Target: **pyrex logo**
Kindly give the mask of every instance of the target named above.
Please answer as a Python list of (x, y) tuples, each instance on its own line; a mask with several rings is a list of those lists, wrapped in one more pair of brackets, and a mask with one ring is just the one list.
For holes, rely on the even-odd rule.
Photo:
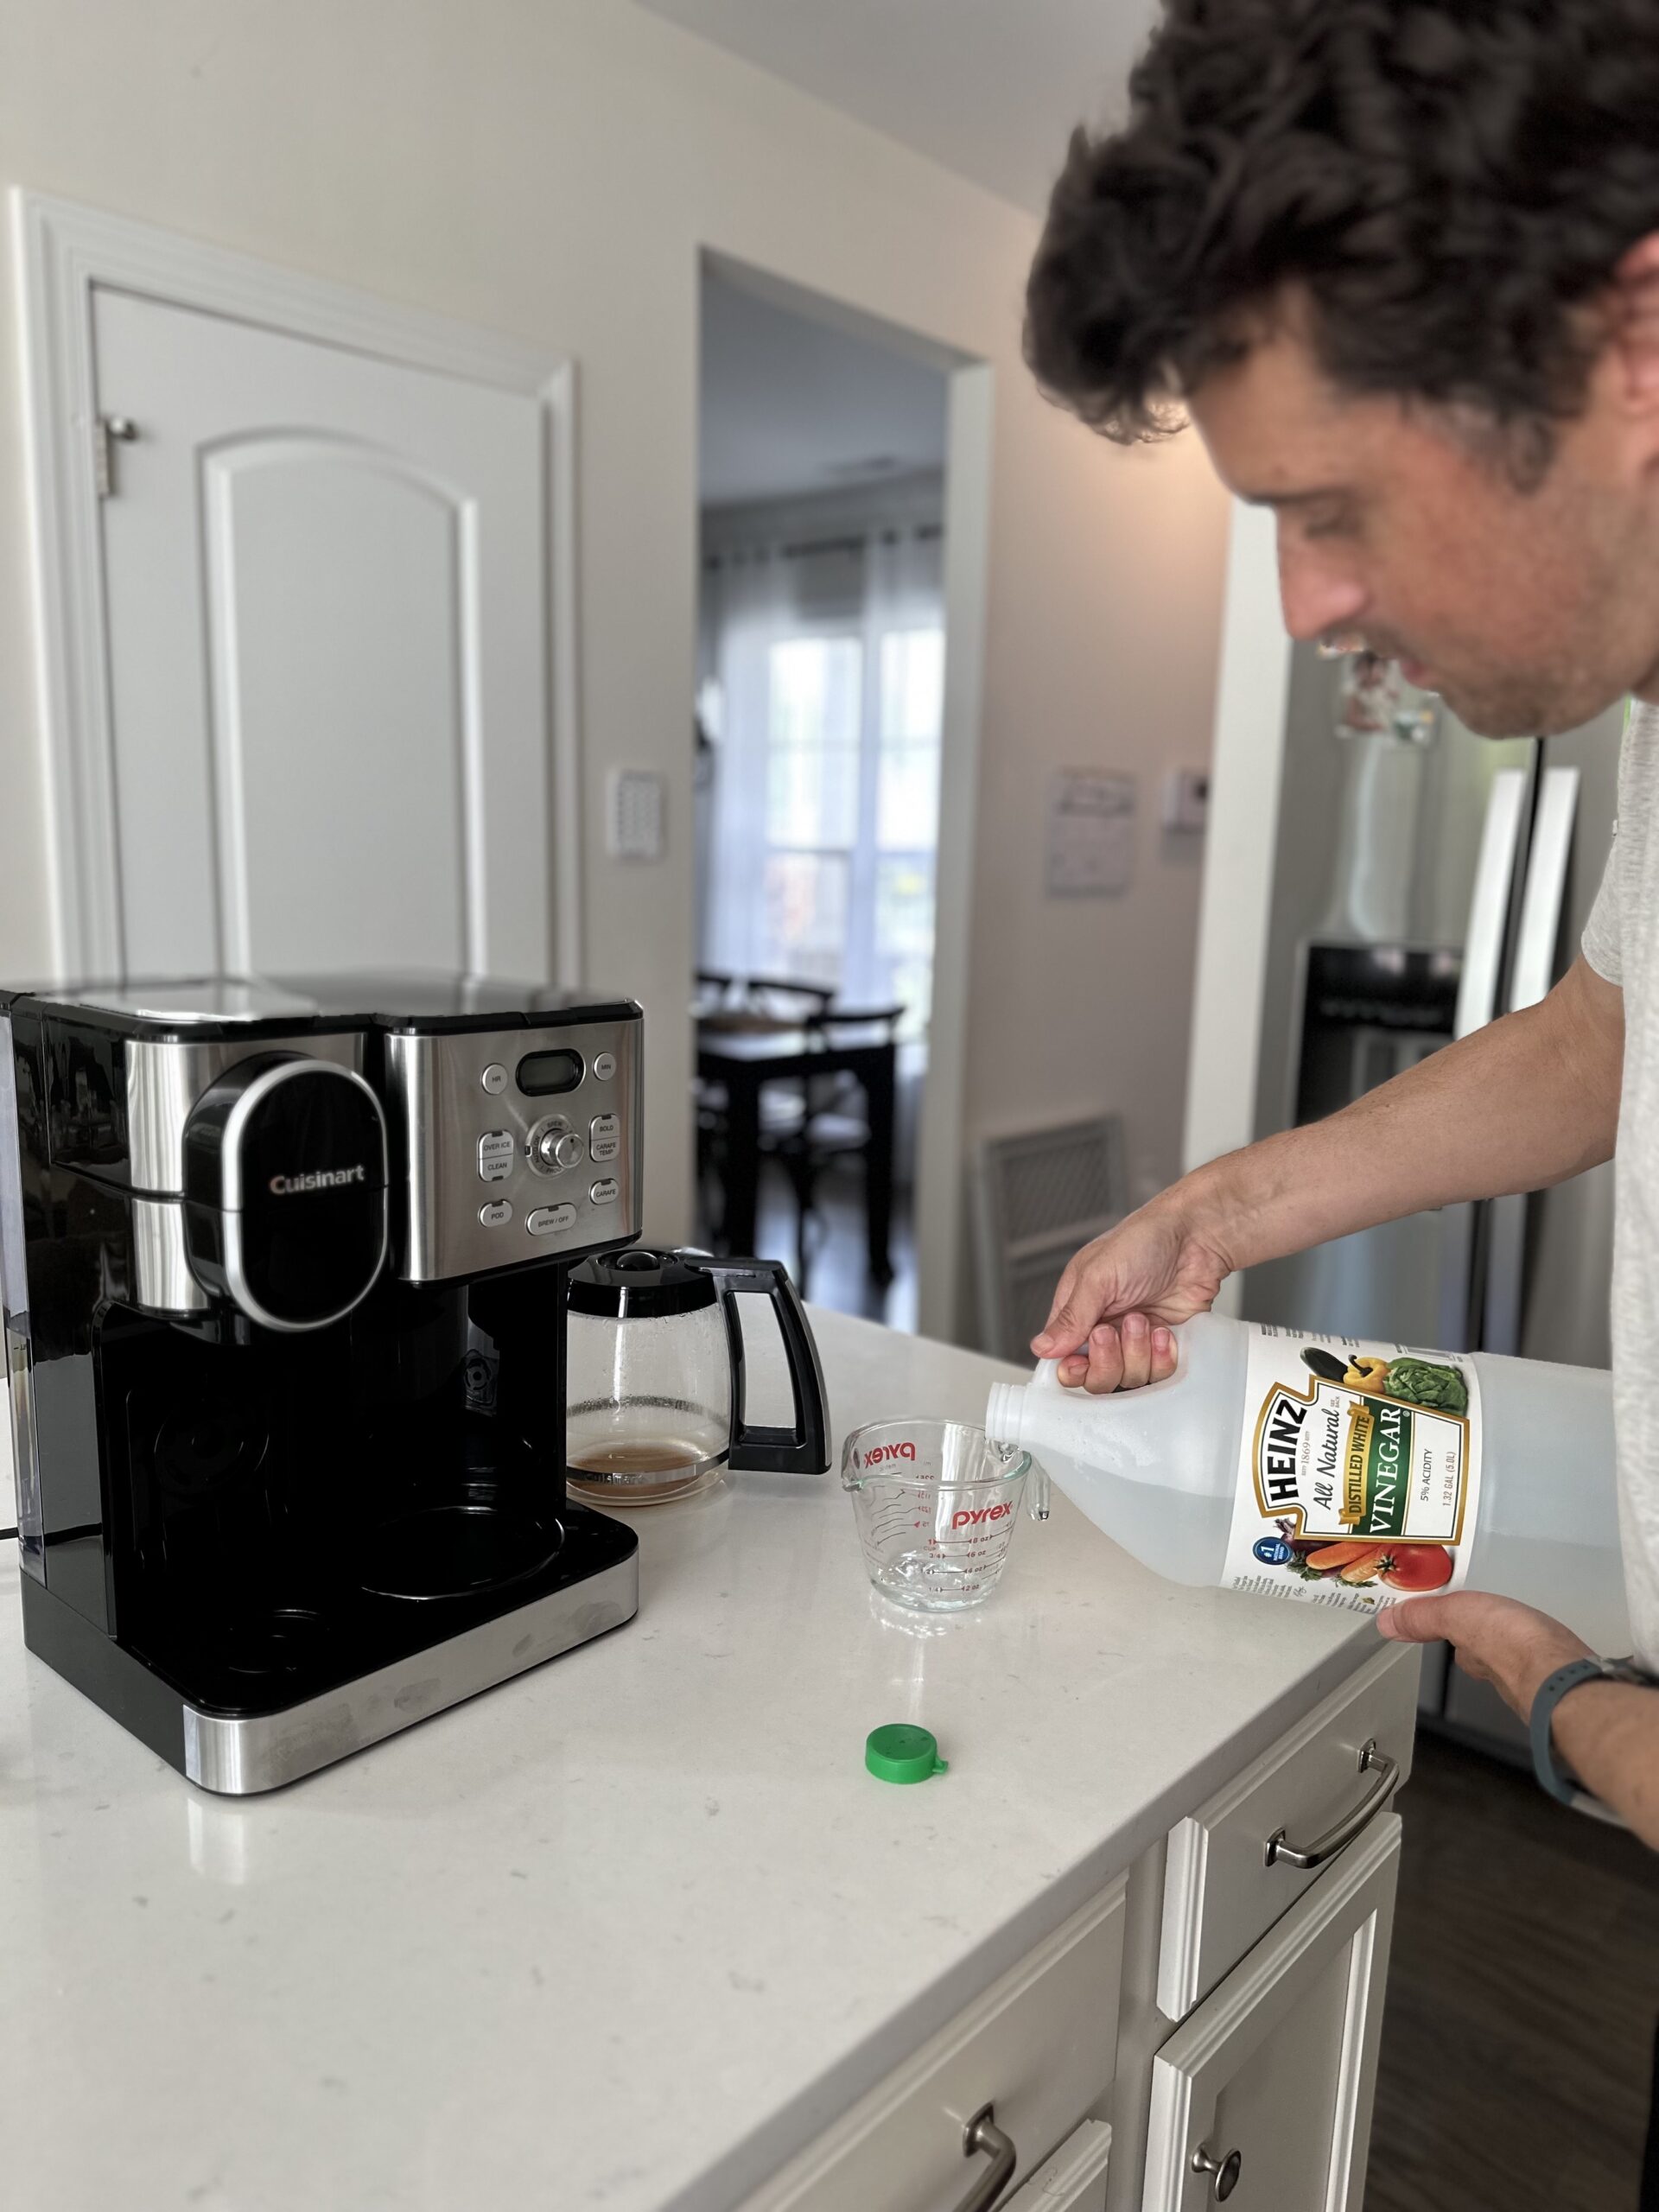
[(987, 1508), (959, 1510), (953, 1516), (951, 1525), (953, 1530), (972, 1526), (997, 1522), (1009, 1515), (1013, 1509), (1009, 1503), (1004, 1502)]
[(864, 1451), (862, 1464), (867, 1468), (887, 1461), (907, 1460), (914, 1463), (917, 1455), (913, 1442), (906, 1442), (869, 1447)]
[(343, 1169), (315, 1171), (294, 1176), (277, 1174), (269, 1179), (268, 1189), (275, 1195), (285, 1195), (363, 1183), (366, 1180), (365, 1166), (359, 1163)]

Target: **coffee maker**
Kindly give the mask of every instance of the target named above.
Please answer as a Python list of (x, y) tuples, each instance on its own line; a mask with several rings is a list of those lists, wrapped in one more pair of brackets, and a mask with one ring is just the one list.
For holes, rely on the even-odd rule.
[(295, 1779), (626, 1621), (637, 1609), (637, 1536), (565, 1496), (565, 1281), (578, 1261), (629, 1244), (639, 1233), (642, 1014), (634, 1003), (472, 979), (387, 977), (291, 982), (223, 977), (178, 984), (0, 992), (0, 1271), (15, 1446), (25, 1643), (189, 1779), (213, 1791), (250, 1794)]

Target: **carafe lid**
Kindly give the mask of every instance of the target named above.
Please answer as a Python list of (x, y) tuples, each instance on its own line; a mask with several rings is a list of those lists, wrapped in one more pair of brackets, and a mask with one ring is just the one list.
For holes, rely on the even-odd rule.
[(621, 1319), (666, 1317), (708, 1307), (717, 1303), (718, 1293), (713, 1278), (693, 1262), (701, 1255), (637, 1246), (588, 1258), (569, 1277), (569, 1306), (573, 1313)]

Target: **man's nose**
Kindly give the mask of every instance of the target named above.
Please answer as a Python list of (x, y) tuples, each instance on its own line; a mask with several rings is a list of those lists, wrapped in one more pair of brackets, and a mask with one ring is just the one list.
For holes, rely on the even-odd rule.
[(1364, 586), (1349, 572), (1305, 548), (1287, 549), (1281, 543), (1280, 578), (1282, 609), (1287, 630), (1295, 639), (1312, 642), (1329, 634), (1357, 626), (1367, 607), (1368, 595)]

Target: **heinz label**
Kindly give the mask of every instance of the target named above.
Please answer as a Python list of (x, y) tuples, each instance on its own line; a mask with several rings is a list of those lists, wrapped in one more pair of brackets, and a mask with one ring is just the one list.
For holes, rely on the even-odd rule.
[(1465, 1578), (1479, 1492), (1480, 1427), (1478, 1382), (1471, 1364), (1454, 1355), (1267, 1326), (1252, 1332), (1249, 1349), (1240, 1477), (1224, 1582), (1235, 1588), (1371, 1611), (1407, 1597), (1461, 1586)]

